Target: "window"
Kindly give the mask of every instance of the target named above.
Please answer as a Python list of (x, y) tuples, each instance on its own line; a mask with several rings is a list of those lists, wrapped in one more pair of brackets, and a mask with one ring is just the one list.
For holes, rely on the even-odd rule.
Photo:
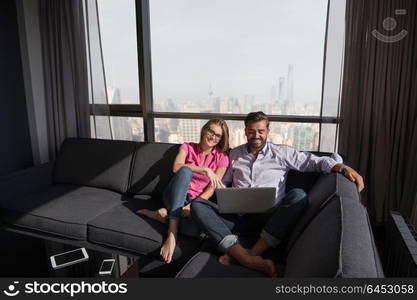
[[(299, 150), (336, 151), (340, 94), (342, 78), (345, 0), (309, 0), (285, 1), (267, 0), (260, 2), (245, 0), (212, 1), (200, 0), (153, 1), (131, 0), (114, 1), (106, 0), (86, 0), (87, 12), (94, 12), (86, 15), (89, 54), (91, 111), (93, 115), (94, 136), (107, 138), (178, 143), (199, 140), (201, 127), (208, 118), (219, 117), (225, 119), (229, 125), (231, 146), (235, 147), (246, 142), (243, 130), (243, 119), (248, 112), (261, 110), (271, 116), (271, 142), (291, 145)], [(139, 102), (139, 82), (141, 98)]]
[(90, 119), (91, 123), (91, 133), (92, 137), (96, 138), (107, 139), (128, 140), (133, 141), (144, 141), (143, 118), (125, 117), (119, 117), (97, 116), (96, 115), (94, 119), (92, 115)]
[[(144, 140), (143, 122), (139, 111), (135, 112), (130, 108), (131, 116), (127, 117), (121, 116), (120, 112), (124, 115), (122, 106), (134, 105), (139, 108), (139, 89), (137, 43), (135, 5), (135, 0), (124, 0), (114, 1), (100, 0), (96, 1), (86, 0), (84, 8), (85, 16), (87, 53), (89, 72), (89, 98), (92, 114), (91, 121), (92, 137), (102, 138), (140, 141)], [(113, 108), (119, 106), (118, 110)]]
[(187, 112), (204, 112), (245, 114), (251, 111), (261, 110), (268, 114), (281, 115), (320, 115), (324, 44), (326, 30), (327, 0), (268, 1), (256, 2), (249, 0), (210, 1), (200, 0), (178, 0), (174, 1), (152, 0), (150, 6), (154, 107), (154, 111)]
[(91, 1), (87, 0), (85, 9), (86, 15), (88, 56), (90, 65), (90, 89), (93, 93), (90, 96), (90, 103), (125, 104), (139, 104), (139, 90), (138, 67), (135, 4), (135, 0), (123, 0), (113, 1), (105, 0)]
[(155, 141), (158, 142), (179, 143), (188, 142), (199, 142), (200, 136), (200, 131), (202, 127), (208, 120), (194, 119), (178, 119), (160, 118), (156, 118), (155, 121)]

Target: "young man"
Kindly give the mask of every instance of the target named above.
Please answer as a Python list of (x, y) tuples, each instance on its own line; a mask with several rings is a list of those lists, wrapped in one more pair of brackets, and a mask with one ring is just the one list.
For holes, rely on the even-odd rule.
[[(288, 171), (292, 169), (303, 172), (320, 171), (325, 173), (340, 172), (357, 185), (360, 192), (364, 187), (363, 178), (353, 169), (336, 161), (330, 157), (319, 157), (307, 152), (300, 152), (291, 147), (267, 142), (269, 131), (269, 118), (262, 112), (253, 112), (248, 114), (245, 120), (245, 133), (248, 143), (232, 149), (229, 156), (230, 166), (223, 180), (226, 185), (237, 187), (277, 187), (276, 206), (272, 213), (264, 214), (246, 214), (242, 215), (232, 214), (220, 214), (216, 204), (208, 200), (198, 199), (191, 203), (191, 215), (200, 227), (225, 255), (219, 258), (219, 262), (227, 264), (233, 258), (246, 267), (263, 272), (271, 276), (276, 276), (275, 264), (270, 260), (262, 258), (261, 255), (270, 247), (276, 247), (288, 234), (308, 206), (308, 199), (306, 193), (300, 189), (294, 189), (285, 194), (285, 183)], [(237, 234), (249, 234), (255, 231), (260, 232), (260, 237), (251, 249), (245, 249), (239, 243)]]

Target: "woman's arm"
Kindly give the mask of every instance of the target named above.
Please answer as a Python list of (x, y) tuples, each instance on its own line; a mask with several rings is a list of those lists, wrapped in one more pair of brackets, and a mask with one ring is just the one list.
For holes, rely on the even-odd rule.
[(205, 167), (200, 167), (188, 164), (185, 164), (185, 161), (187, 154), (183, 149), (180, 149), (177, 155), (173, 165), (173, 172), (176, 173), (181, 167), (186, 166), (190, 168), (193, 172), (206, 173)]
[[(199, 198), (208, 199), (214, 194), (215, 188), (212, 184), (209, 184), (203, 192), (199, 197)], [(227, 169), (226, 167), (220, 167), (222, 168), (218, 168), (215, 173), (219, 178), (221, 180), (223, 177)]]
[[(207, 200), (214, 194), (215, 189), (211, 183), (210, 183), (199, 197)], [(227, 169), (226, 167), (220, 167), (222, 168), (218, 168), (215, 173), (219, 178), (221, 181), (221, 179), (224, 175)], [(182, 216), (184, 217), (188, 217), (190, 214), (190, 204), (186, 205), (182, 208)]]
[(187, 154), (183, 149), (180, 149), (174, 162), (173, 167), (173, 172), (176, 173), (181, 167), (185, 166), (189, 167), (192, 171), (193, 172), (204, 173), (209, 178), (211, 183), (214, 187), (215, 188), (222, 185), (221, 180), (216, 173), (211, 170), (210, 168), (206, 167), (201, 167), (188, 164), (185, 164), (185, 161)]

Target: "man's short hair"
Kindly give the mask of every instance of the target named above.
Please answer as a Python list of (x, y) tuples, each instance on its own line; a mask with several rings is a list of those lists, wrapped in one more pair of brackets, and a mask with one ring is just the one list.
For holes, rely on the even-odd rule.
[(257, 111), (259, 112), (249, 112), (244, 121), (246, 127), (251, 123), (263, 121), (266, 121), (267, 127), (268, 129), (269, 127), (269, 119), (266, 114), (261, 111)]

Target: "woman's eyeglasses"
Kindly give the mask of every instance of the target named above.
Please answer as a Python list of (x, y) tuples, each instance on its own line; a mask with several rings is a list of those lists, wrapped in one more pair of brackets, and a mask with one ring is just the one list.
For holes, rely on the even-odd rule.
[(207, 131), (208, 136), (211, 137), (216, 137), (217, 139), (221, 139), (222, 135), (220, 134), (216, 134), (212, 129), (208, 128)]

